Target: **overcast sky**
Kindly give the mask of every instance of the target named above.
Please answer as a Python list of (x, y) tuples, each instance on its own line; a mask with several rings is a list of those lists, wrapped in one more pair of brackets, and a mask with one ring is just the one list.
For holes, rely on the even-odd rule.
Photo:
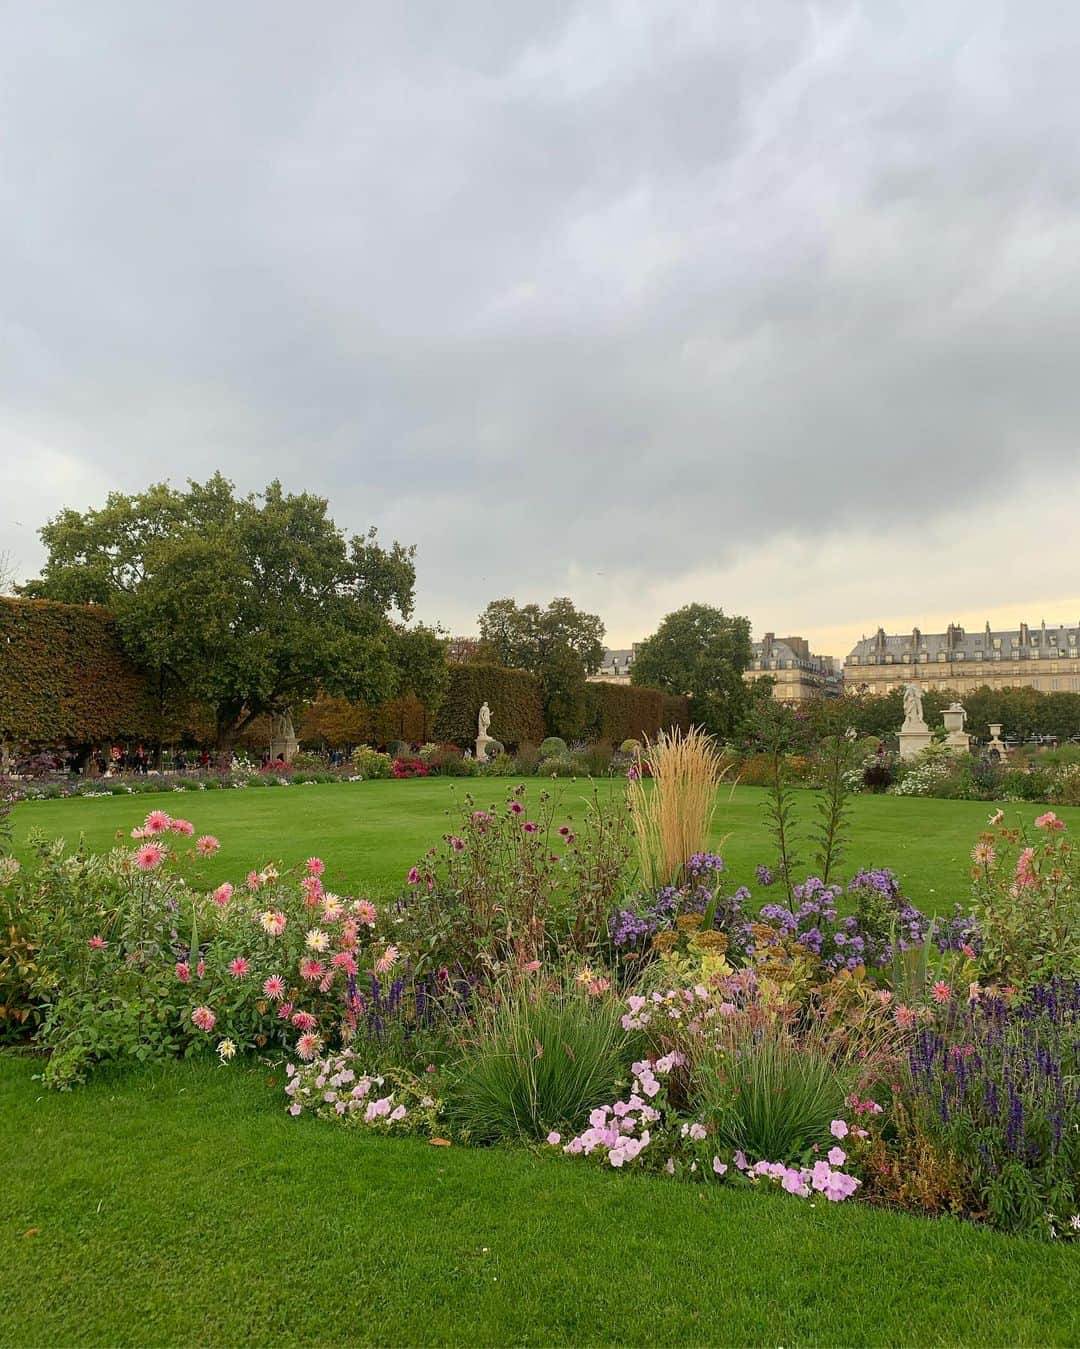
[(424, 0), (336, 3), (0, 0), (0, 543), (29, 575), (41, 564), (36, 528), (61, 507), (100, 504), (108, 491), (223, 471), (247, 491), (274, 478), (327, 496), (338, 524), (418, 544), (418, 614), (465, 633), (488, 598), (567, 595), (604, 616), (612, 646), (646, 635), (667, 610), (697, 599), (750, 615), (756, 631), (799, 632), (833, 655), (873, 628), (1080, 619), (1076, 526), (1080, 494), (1080, 12), (1055, 0), (698, 3)]

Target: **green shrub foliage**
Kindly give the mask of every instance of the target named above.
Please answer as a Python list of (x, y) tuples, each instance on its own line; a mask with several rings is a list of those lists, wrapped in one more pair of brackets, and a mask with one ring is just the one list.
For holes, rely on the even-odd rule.
[(539, 681), (528, 672), (487, 664), (464, 664), (450, 667), (447, 691), (434, 725), (432, 738), (440, 742), (470, 747), (476, 739), (478, 714), (482, 704), (487, 700), (492, 716), (490, 734), (504, 744), (513, 747), (523, 743), (537, 744), (544, 738), (543, 707)]

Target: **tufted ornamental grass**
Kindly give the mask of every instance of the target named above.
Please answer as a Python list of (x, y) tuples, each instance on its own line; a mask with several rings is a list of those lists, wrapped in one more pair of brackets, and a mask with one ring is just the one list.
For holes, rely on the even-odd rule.
[(727, 1048), (716, 1046), (705, 1051), (695, 1062), (696, 1104), (703, 1117), (712, 1123), (719, 1143), (744, 1151), (752, 1160), (799, 1159), (811, 1146), (828, 1141), (830, 1122), (844, 1113), (846, 1099), (856, 1086), (861, 1072), (854, 1058), (836, 1054), (823, 1036), (812, 1033), (797, 1038), (781, 1025), (767, 1024), (746, 1030)]
[[(697, 726), (684, 732), (678, 728), (649, 743), (637, 754), (637, 771), (629, 783), (629, 802), (637, 839), (641, 874), (646, 886), (653, 889), (677, 883), (688, 858), (706, 849), (718, 800), (717, 790), (728, 771), (714, 738)], [(646, 769), (653, 782), (646, 786)]]
[(546, 989), (537, 978), (503, 984), (499, 996), (480, 1013), (471, 1037), (454, 1069), (450, 1111), (454, 1122), (473, 1144), (522, 1139), (544, 1140), (550, 1131), (569, 1132), (579, 1128), (591, 1109), (611, 1099), (616, 1083), (625, 1076), (638, 1041), (621, 1028), (621, 1005), (613, 998), (592, 998), (569, 982), (553, 990)]

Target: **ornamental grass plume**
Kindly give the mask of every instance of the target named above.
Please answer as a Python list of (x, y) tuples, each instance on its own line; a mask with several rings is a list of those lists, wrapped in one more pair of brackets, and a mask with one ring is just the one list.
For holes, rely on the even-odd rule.
[(729, 771), (713, 737), (697, 726), (685, 732), (678, 728), (663, 734), (637, 754), (636, 771), (631, 772), (628, 791), (630, 808), (637, 840), (642, 879), (650, 890), (678, 883), (688, 859), (705, 851), (717, 801), (717, 789)]

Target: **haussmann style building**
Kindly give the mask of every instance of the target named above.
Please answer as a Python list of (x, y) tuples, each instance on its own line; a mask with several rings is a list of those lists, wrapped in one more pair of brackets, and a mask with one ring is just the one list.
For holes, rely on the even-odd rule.
[(753, 658), (743, 677), (749, 683), (766, 676), (774, 679), (773, 696), (777, 701), (795, 704), (821, 698), (838, 696), (842, 690), (842, 675), (835, 658), (812, 653), (806, 640), (798, 636), (777, 637), (772, 633), (765, 633), (762, 639), (753, 644)]
[(1043, 692), (1063, 691), (1080, 692), (1080, 624), (1048, 624), (1042, 621), (1037, 628), (1022, 622), (1017, 629), (993, 630), (988, 623), (981, 631), (968, 632), (953, 623), (942, 633), (925, 633), (916, 627), (908, 634), (888, 635), (880, 627), (874, 636), (862, 639), (848, 656), (843, 669), (848, 690), (866, 689), (874, 693), (885, 693), (910, 682), (926, 689), (947, 689), (962, 693), (987, 685), (995, 689), (1029, 686)]

